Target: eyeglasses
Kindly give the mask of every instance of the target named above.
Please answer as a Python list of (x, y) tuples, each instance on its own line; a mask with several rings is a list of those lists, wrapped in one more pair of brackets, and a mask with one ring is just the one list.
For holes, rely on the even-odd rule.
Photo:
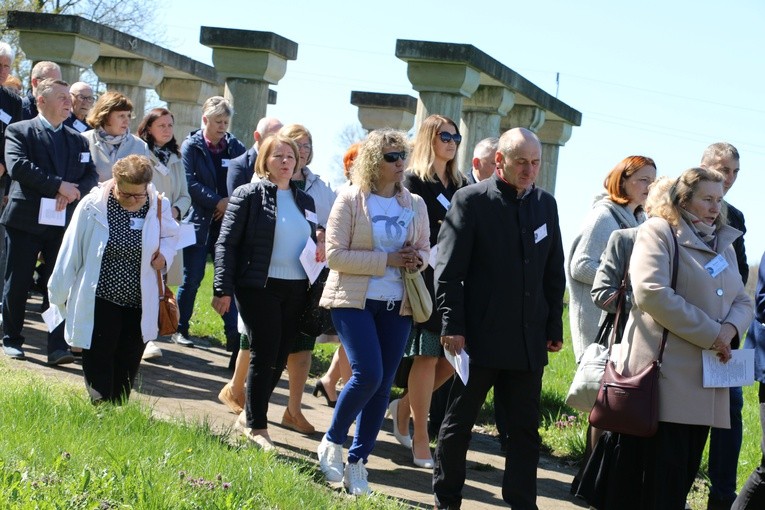
[(453, 134), (446, 132), (441, 132), (437, 134), (443, 143), (448, 143), (453, 140), (456, 144), (460, 144), (462, 139), (461, 135), (457, 134)]
[(300, 151), (301, 150), (308, 150), (308, 151), (312, 150), (312, 145), (309, 143), (305, 143), (303, 144), (297, 144)]
[(86, 103), (93, 103), (97, 100), (97, 96), (96, 95), (88, 96), (84, 96), (81, 94), (70, 94), (74, 97)]
[(115, 189), (120, 196), (126, 199), (134, 199), (138, 200), (145, 199), (148, 195), (146, 192), (142, 193), (127, 193), (123, 191), (121, 191), (115, 184)]
[(399, 160), (405, 161), (407, 157), (407, 153), (404, 151), (400, 151), (398, 152), (392, 152), (384, 153), (383, 156), (384, 161), (389, 163), (393, 163)]

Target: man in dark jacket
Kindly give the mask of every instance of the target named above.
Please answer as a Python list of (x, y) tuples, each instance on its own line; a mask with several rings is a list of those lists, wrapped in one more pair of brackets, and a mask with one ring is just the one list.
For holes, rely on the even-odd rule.
[[(742, 420), (743, 396), (742, 387), (731, 387), (730, 392), (730, 413), (731, 425), (730, 429), (712, 428), (710, 433), (709, 464), (710, 491), (707, 510), (729, 510), (736, 496), (738, 457), (741, 449), (743, 429)], [(720, 172), (724, 177), (723, 186), (725, 195), (735, 182), (739, 171), (739, 154), (736, 148), (729, 143), (719, 142), (711, 145), (704, 151), (700, 166)], [(733, 242), (738, 267), (743, 283), (747, 283), (749, 272), (744, 243), (744, 234)], [(725, 201), (728, 224), (746, 234), (746, 229), (743, 213)]]
[(502, 498), (515, 509), (536, 509), (536, 475), (540, 443), (538, 432), (540, 398), (543, 370), (548, 361), (548, 353), (562, 349), (563, 327), (564, 260), (556, 201), (552, 196), (534, 185), (540, 168), (541, 144), (533, 132), (516, 127), (502, 135), (495, 158), (497, 170), (491, 178), (457, 191), (441, 228), (438, 240), (439, 250), (436, 266), (436, 300), (443, 317), (441, 341), (447, 351), (459, 354), (464, 347), (470, 357), (470, 371), (467, 386), (455, 379), (446, 416), (440, 431), (436, 452), (433, 486), (437, 508), (460, 508), (465, 477), (465, 461), (473, 424), (489, 389), (494, 386), (508, 411), (508, 459), (503, 481)]
[(253, 134), (254, 142), (253, 146), (243, 154), (231, 160), (229, 164), (227, 179), (227, 185), (230, 196), (236, 188), (252, 181), (259, 144), (267, 137), (278, 132), (283, 125), (278, 119), (271, 117), (264, 117), (259, 121)]

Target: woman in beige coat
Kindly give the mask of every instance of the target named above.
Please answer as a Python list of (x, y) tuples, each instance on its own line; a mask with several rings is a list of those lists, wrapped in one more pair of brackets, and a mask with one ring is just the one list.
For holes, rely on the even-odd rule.
[[(753, 303), (746, 294), (738, 271), (732, 243), (742, 233), (727, 225), (722, 212), (723, 176), (715, 171), (693, 167), (684, 172), (670, 189), (663, 203), (652, 209), (652, 217), (639, 228), (630, 263), (634, 302), (624, 335), (616, 369), (627, 375), (637, 374), (658, 357), (663, 328), (669, 329), (659, 384), (659, 427), (655, 436), (641, 440), (643, 483), (634, 480), (635, 495), (623, 493), (619, 508), (627, 508), (682, 509), (699, 467), (709, 427), (729, 428), (729, 392), (727, 388), (704, 388), (702, 384), (702, 350), (712, 349), (725, 363), (731, 358), (731, 346), (737, 344), (753, 317)], [(678, 249), (677, 290), (671, 288), (673, 258), (676, 245)]]
[[(332, 208), (326, 230), (326, 253), (330, 271), (320, 305), (331, 309), (333, 322), (351, 363), (352, 375), (338, 398), (331, 424), (318, 449), (320, 467), (329, 481), (342, 482), (353, 496), (369, 493), (365, 465), (383, 421), (394, 376), (411, 329), (411, 308), (401, 275), (401, 270), (422, 271), (429, 261), (429, 229), (426, 209), (422, 199), (402, 186), (408, 144), (404, 132), (386, 129), (372, 132), (362, 145), (352, 168), (352, 185), (342, 191)], [(357, 427), (349, 450), (347, 466), (343, 467), (342, 448), (354, 419)]]

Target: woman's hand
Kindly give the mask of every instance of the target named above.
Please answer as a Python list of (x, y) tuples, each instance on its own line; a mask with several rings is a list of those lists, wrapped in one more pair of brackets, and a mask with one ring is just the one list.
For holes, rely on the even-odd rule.
[(387, 264), (388, 266), (397, 267), (403, 267), (409, 270), (414, 270), (418, 268), (422, 265), (422, 259), (420, 258), (418, 253), (411, 244), (408, 242), (397, 252), (388, 253)]
[(316, 246), (317, 246), (315, 256), (317, 262), (325, 262), (326, 260), (326, 246), (324, 242), (325, 241), (319, 241)]
[(223, 296), (217, 297), (218, 296), (212, 298), (212, 306), (217, 313), (221, 316), (228, 312), (230, 307), (231, 301), (231, 296)]
[(731, 344), (732, 340), (738, 334), (736, 329), (731, 323), (723, 323), (720, 332), (711, 347), (711, 349), (718, 352), (718, 356), (723, 363), (727, 363), (731, 358)]
[(158, 251), (152, 256), (151, 263), (152, 269), (159, 271), (165, 268), (166, 261), (163, 255)]

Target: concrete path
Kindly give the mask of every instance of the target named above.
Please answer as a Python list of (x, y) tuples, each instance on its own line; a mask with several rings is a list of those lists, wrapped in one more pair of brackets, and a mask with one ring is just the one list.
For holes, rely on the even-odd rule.
[[(217, 400), (217, 394), (230, 377), (227, 367), (229, 354), (218, 348), (184, 348), (167, 341), (158, 341), (165, 356), (155, 361), (142, 364), (133, 397), (148, 403), (156, 416), (164, 419), (205, 420), (218, 432), (231, 432), (236, 416)], [(374, 491), (384, 493), (416, 508), (432, 508), (431, 471), (413, 466), (409, 451), (400, 446), (392, 435), (391, 420), (386, 419), (372, 455), (367, 465), (370, 484)], [(475, 432), (468, 455), (468, 467), (463, 508), (480, 510), (508, 506), (501, 500), (501, 484), (504, 462), (495, 437)], [(303, 398), (304, 415), (318, 430), (312, 437), (304, 436), (279, 426), (288, 397), (286, 371), (272, 398), (269, 413), (269, 432), (276, 444), (285, 454), (298, 456), (316, 462), (316, 446), (329, 425), (332, 413), (321, 398), (314, 398), (310, 393), (314, 381), (310, 380)], [(36, 371), (47, 377), (83, 385), (80, 362), (53, 369), (45, 365), (45, 332), (38, 313), (39, 301), (32, 299), (25, 327), (27, 361), (8, 363), (12, 367)], [(543, 456), (538, 469), (538, 505), (540, 510), (587, 508), (584, 504), (568, 495), (568, 487), (576, 469), (554, 458)]]

